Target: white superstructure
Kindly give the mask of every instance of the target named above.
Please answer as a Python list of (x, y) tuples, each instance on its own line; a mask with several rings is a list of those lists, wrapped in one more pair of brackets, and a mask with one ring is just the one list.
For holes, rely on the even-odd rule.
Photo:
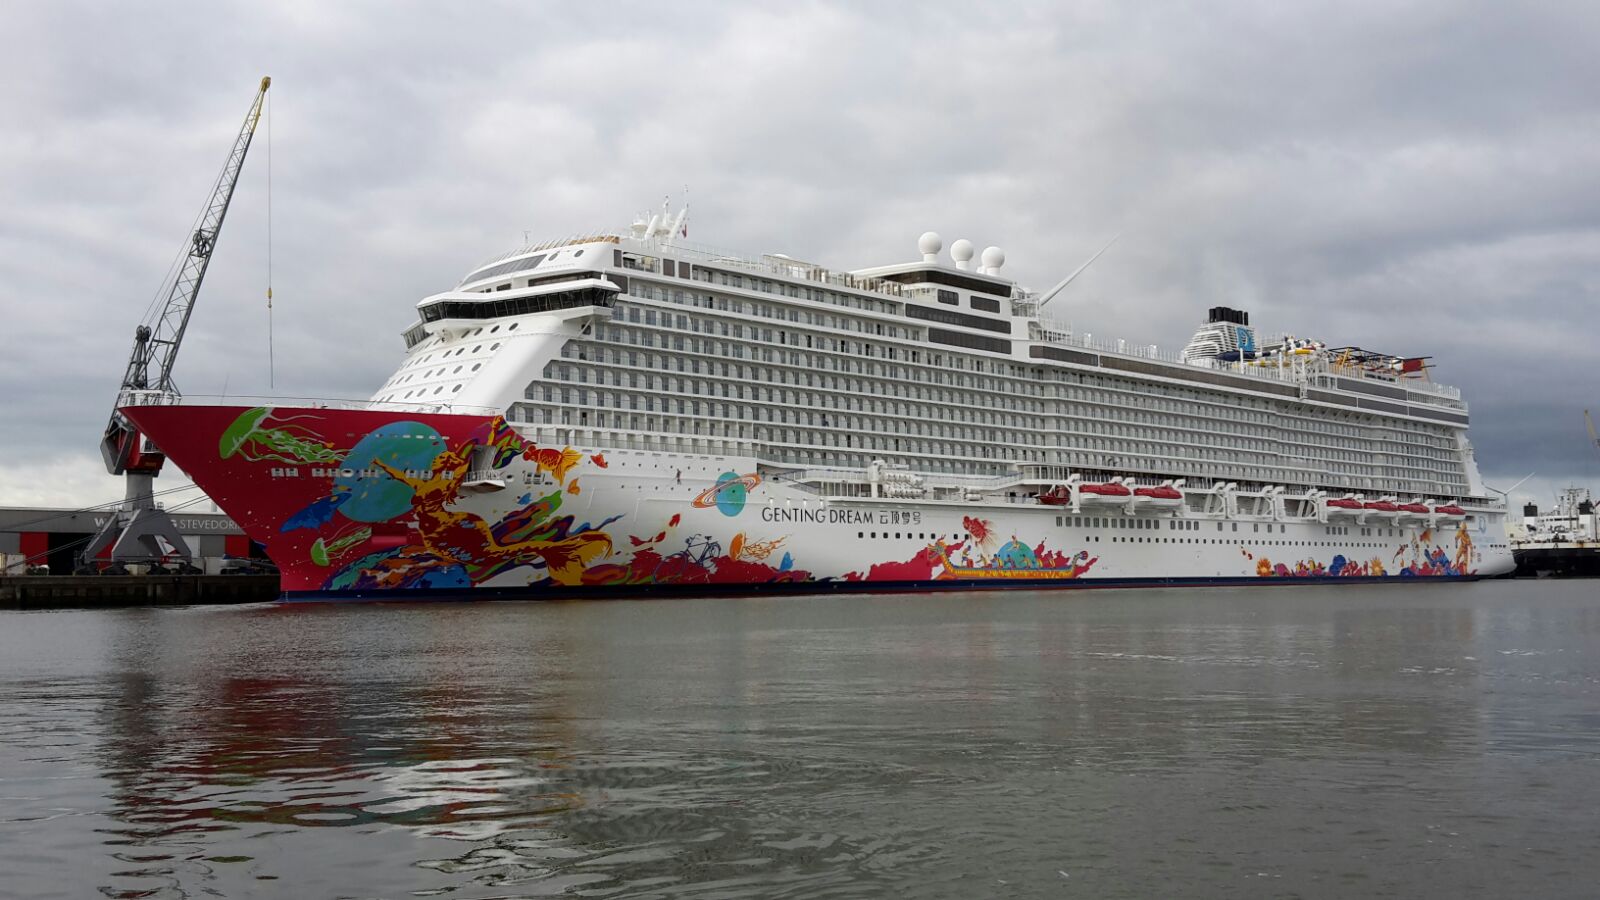
[[(1458, 526), (1475, 535), (1478, 573), (1509, 569), (1504, 506), (1483, 487), (1467, 436), (1468, 410), (1457, 389), (1427, 381), (1419, 361), (1285, 339), (1259, 347), (1245, 315), (1217, 309), (1179, 359), (1142, 346), (1094, 341), (1041, 315), (1037, 295), (1004, 277), (1004, 252), (956, 240), (946, 260), (938, 235), (923, 235), (917, 261), (842, 272), (777, 254), (750, 257), (683, 241), (682, 220), (661, 214), (626, 230), (534, 244), (472, 270), (456, 288), (421, 300), (403, 364), (372, 398), (376, 407), (444, 404), (502, 409), (513, 426), (539, 444), (741, 462), (803, 503), (921, 507), (936, 503), (1031, 511), (1068, 528), (1088, 520), (1123, 523), (1117, 540), (1168, 527), (1148, 520), (1216, 520), (1215, 533), (1236, 534), (1240, 522), (1286, 546), (1386, 546)], [(1148, 496), (1110, 502), (1084, 484), (1177, 490), (1181, 499), (1154, 504)]]

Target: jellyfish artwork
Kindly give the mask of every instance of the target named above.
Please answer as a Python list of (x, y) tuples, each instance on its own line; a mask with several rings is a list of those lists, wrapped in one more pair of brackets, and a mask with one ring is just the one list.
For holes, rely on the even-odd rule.
[(237, 456), (251, 462), (274, 461), (295, 464), (333, 464), (342, 461), (345, 452), (323, 441), (313, 432), (303, 426), (293, 424), (300, 419), (316, 419), (312, 416), (274, 417), (271, 407), (257, 407), (240, 414), (224, 432), (219, 441), (219, 452), (222, 460)]
[(311, 546), (309, 553), (312, 562), (320, 567), (327, 567), (336, 559), (350, 549), (367, 541), (372, 535), (372, 528), (362, 527), (330, 539), (318, 538)]

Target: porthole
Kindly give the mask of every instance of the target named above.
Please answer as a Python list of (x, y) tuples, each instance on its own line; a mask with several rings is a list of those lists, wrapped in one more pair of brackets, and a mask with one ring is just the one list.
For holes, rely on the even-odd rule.
[(476, 372), (481, 368), (482, 363), (477, 363), (472, 366), (471, 371)]
[[(498, 349), (502, 345), (499, 343), (495, 343), (491, 345), (490, 350), (492, 352)], [(511, 326), (514, 327), (516, 326)]]
[(514, 323), (516, 322), (510, 324), (507, 328), (508, 332), (510, 331), (514, 331), (518, 328), (520, 323)]
[(472, 350), (473, 353), (476, 354), (482, 349), (482, 345), (480, 344), (473, 347)]
[(490, 332), (491, 334), (495, 333), (499, 331), (501, 326), (498, 325), (491, 327)]
[(457, 365), (451, 374), (456, 374), (460, 372), (464, 366), (461, 365)]
[(462, 389), (462, 385), (458, 384), (452, 388), (452, 393), (458, 392)]
[(584, 249), (581, 248), (574, 251), (574, 257), (581, 257), (584, 253)]
[(436, 395), (442, 392), (444, 386), (440, 386), (436, 387), (433, 393)]

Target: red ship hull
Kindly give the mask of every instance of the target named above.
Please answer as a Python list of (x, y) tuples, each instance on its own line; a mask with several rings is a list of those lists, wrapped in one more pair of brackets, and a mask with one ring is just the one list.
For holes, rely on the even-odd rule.
[(524, 447), (497, 416), (308, 408), (173, 406), (124, 407), (123, 412), (193, 479), (279, 567), (284, 592), (324, 591), (330, 574), (326, 561), (331, 547), (346, 558), (406, 544), (417, 527), (410, 492), (392, 478), (370, 478), (378, 464), (415, 473), (431, 470), (438, 454), (515, 438), (515, 453)]

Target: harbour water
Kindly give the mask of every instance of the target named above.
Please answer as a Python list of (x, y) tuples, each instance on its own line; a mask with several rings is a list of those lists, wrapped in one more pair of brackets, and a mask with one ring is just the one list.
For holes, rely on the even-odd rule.
[(0, 613), (0, 897), (988, 897), (1325, 897), (1594, 896), (1600, 857), (1600, 583), (1506, 581), (1475, 584), (448, 605), (323, 605)]

